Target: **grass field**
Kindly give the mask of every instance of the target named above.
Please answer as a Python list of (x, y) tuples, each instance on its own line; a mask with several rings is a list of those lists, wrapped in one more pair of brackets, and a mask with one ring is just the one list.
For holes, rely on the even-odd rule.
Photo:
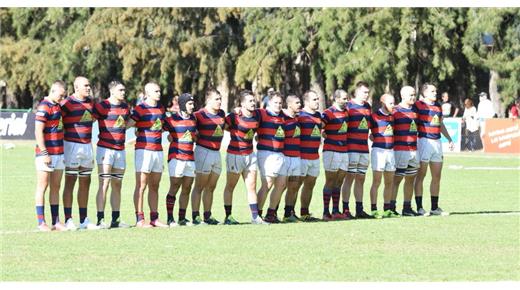
[[(446, 217), (407, 218), (261, 226), (244, 225), (236, 226), (205, 226), (170, 229), (139, 229), (41, 233), (37, 232), (34, 208), (35, 175), (32, 143), (24, 142), (9, 150), (1, 149), (1, 211), (0, 222), (1, 244), (1, 281), (479, 281), (520, 280), (520, 157), (510, 155), (446, 154), (441, 189), (440, 207), (454, 214)], [(124, 180), (122, 218), (129, 223), (134, 223), (132, 195), (134, 185), (133, 148), (128, 151), (128, 170)], [(249, 211), (242, 181), (236, 189), (233, 208), (235, 218), (242, 222), (249, 222)], [(221, 176), (216, 190), (213, 212), (218, 219), (223, 219), (222, 192), (226, 177)], [(315, 216), (321, 216), (322, 206), (321, 191), (324, 179), (321, 174), (315, 189), (311, 209)], [(89, 215), (95, 220), (95, 193), (99, 182), (94, 177), (90, 192)], [(165, 220), (164, 195), (168, 188), (168, 180), (165, 173), (161, 182), (160, 215)], [(365, 184), (365, 207), (369, 207), (368, 190), (371, 182)], [(425, 208), (430, 209), (429, 192), (425, 199)], [(76, 199), (72, 214), (78, 218)], [(397, 210), (401, 210), (402, 196), (400, 192)], [(483, 167), (502, 167), (506, 170), (487, 169)], [(63, 220), (63, 212), (60, 206), (60, 216)], [(51, 212), (46, 205), (46, 215)]]

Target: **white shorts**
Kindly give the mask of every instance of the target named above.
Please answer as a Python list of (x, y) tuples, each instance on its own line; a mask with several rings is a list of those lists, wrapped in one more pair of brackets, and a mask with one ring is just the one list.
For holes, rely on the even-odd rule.
[(368, 168), (369, 162), (369, 153), (349, 152), (348, 155), (349, 166), (348, 167), (348, 172), (350, 173), (365, 174)]
[(296, 157), (284, 156), (284, 164), (282, 169), (280, 175), (285, 176), (301, 176), (301, 161), (300, 157)]
[(316, 177), (319, 175), (320, 169), (320, 164), (319, 159), (312, 160), (302, 159), (301, 160), (301, 176), (311, 176)]
[(276, 152), (264, 150), (259, 150), (257, 153), (259, 171), (261, 176), (277, 177), (281, 175), (282, 170), (284, 166), (284, 155), (280, 152)]
[(181, 178), (185, 176), (190, 177), (195, 177), (195, 163), (194, 161), (184, 160), (180, 160), (173, 158), (168, 163), (169, 174), (171, 178), (172, 177)]
[(89, 168), (93, 168), (94, 166), (93, 151), (91, 143), (86, 144), (64, 141), (64, 162), (66, 167), (71, 168), (76, 168), (80, 167)]
[(153, 172), (158, 173), (162, 173), (163, 169), (163, 151), (155, 151), (143, 149), (136, 149), (135, 152), (135, 171), (138, 172), (148, 173)]
[(418, 138), (417, 149), (420, 162), (443, 162), (443, 154), (442, 147), (440, 139), (437, 140), (425, 138)]
[(51, 163), (48, 167), (43, 161), (45, 156), (37, 156), (35, 159), (36, 170), (39, 171), (53, 172), (55, 170), (64, 170), (65, 166), (64, 161), (64, 157), (63, 153), (58, 155), (49, 155), (51, 158)]
[(417, 155), (417, 151), (394, 151), (395, 160), (396, 164), (396, 176), (405, 176), (414, 175), (417, 173), (419, 166), (419, 160)]
[(336, 172), (339, 170), (348, 171), (348, 164), (349, 166), (348, 159), (348, 153), (343, 153), (331, 151), (323, 151), (323, 166), (325, 170), (325, 171)]
[(96, 153), (96, 161), (98, 165), (110, 165), (114, 168), (119, 169), (126, 169), (126, 154), (125, 150), (116, 150), (99, 146), (97, 146)]
[(208, 174), (212, 173), (220, 174), (221, 170), (221, 159), (220, 152), (215, 150), (211, 150), (206, 148), (202, 146), (196, 146), (194, 151), (195, 167), (197, 173)]
[(226, 164), (227, 172), (235, 173), (238, 174), (247, 173), (250, 171), (256, 171), (257, 163), (257, 157), (255, 152), (250, 153), (252, 154), (246, 155), (238, 155), (230, 153), (227, 153), (226, 158)]
[(393, 149), (385, 149), (376, 147), (372, 147), (371, 156), (371, 164), (372, 170), (380, 172), (385, 171), (395, 171), (396, 169), (395, 162), (395, 158)]

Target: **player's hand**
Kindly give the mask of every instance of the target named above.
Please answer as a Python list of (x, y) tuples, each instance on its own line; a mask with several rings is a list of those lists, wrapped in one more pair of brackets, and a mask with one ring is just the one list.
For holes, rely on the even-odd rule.
[(46, 166), (49, 166), (50, 165), (52, 161), (51, 162), (51, 157), (48, 155), (47, 155), (43, 157), (43, 161)]
[(450, 151), (453, 151), (455, 147), (454, 148), (454, 144), (451, 140), (449, 143), (449, 147)]

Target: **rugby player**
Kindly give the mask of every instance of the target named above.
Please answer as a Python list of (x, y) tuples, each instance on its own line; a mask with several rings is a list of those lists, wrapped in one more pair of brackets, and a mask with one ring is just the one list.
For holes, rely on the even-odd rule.
[[(63, 159), (64, 148), (63, 147), (63, 126), (61, 114), (61, 109), (59, 103), (66, 94), (65, 87), (65, 83), (61, 81), (55, 81), (51, 86), (49, 95), (42, 100), (38, 105), (35, 119), (35, 138), (36, 136), (35, 160), (37, 175), (37, 185), (35, 195), (36, 212), (38, 223), (38, 229), (41, 231), (66, 231), (67, 229), (59, 220), (59, 192), (63, 171), (65, 167)], [(47, 225), (44, 214), (45, 192), (49, 186), (49, 199), (52, 221), (51, 228)]]
[[(324, 206), (323, 217), (323, 221), (342, 220), (347, 217), (339, 211), (339, 202), (341, 191), (341, 186), (348, 170), (347, 136), (348, 122), (348, 113), (346, 109), (346, 104), (348, 101), (348, 95), (346, 91), (339, 89), (335, 91), (333, 96), (334, 100), (333, 105), (322, 113), (323, 131), (324, 138), (323, 153), (323, 166), (325, 170), (325, 182), (323, 190), (323, 200)], [(331, 198), (333, 202), (332, 213), (331, 215), (329, 206)]]
[(65, 181), (63, 195), (63, 199), (65, 219), (65, 226), (70, 230), (78, 229), (72, 220), (72, 212), (73, 192), (76, 181), (79, 176), (77, 201), (79, 208), (80, 224), (79, 228), (93, 230), (99, 229), (99, 227), (89, 221), (87, 209), (91, 179), (91, 174), (94, 166), (93, 151), (91, 143), (92, 124), (95, 121), (92, 116), (93, 106), (93, 102), (91, 96), (91, 87), (88, 79), (79, 75), (74, 81), (74, 94), (62, 101), (61, 105), (64, 128), (64, 151), (65, 173)]
[[(110, 93), (110, 97), (105, 100), (94, 105), (93, 113), (93, 117), (98, 120), (99, 130), (99, 137), (96, 152), (96, 159), (98, 166), (99, 186), (96, 199), (97, 211), (97, 224), (101, 229), (112, 228), (128, 228), (129, 225), (121, 221), (120, 216), (121, 193), (122, 181), (126, 166), (125, 138), (126, 134), (126, 123), (128, 122), (130, 114), (129, 108), (125, 101), (125, 86), (118, 81), (113, 81), (108, 84)], [(104, 212), (109, 185), (112, 189), (110, 197), (110, 202), (112, 210), (112, 219), (110, 225), (106, 224), (104, 218)]]
[[(394, 144), (394, 122), (392, 113), (395, 105), (395, 100), (393, 95), (385, 94), (380, 97), (381, 108), (376, 112), (372, 113), (371, 122), (371, 135), (372, 139), (371, 162), (373, 174), (373, 179), (370, 191), (371, 207), (371, 213), (374, 218), (379, 219), (383, 217), (388, 218), (400, 216), (392, 210), (391, 204), (395, 205), (395, 200), (391, 200), (393, 189), (393, 180), (395, 172), (395, 160), (393, 148)], [(382, 180), (384, 176), (384, 214), (377, 210), (377, 203), (378, 189)]]
[[(195, 166), (193, 149), (197, 134), (196, 124), (196, 120), (193, 114), (194, 110), (194, 100), (191, 94), (185, 93), (178, 98), (179, 111), (166, 118), (163, 126), (165, 131), (169, 132), (168, 138), (170, 142), (168, 158), (168, 164), (170, 179), (170, 187), (166, 199), (166, 206), (168, 219), (167, 223), (170, 227), (191, 225), (191, 223), (186, 217), (186, 211), (189, 201), (189, 197), (194, 179), (195, 175)], [(173, 213), (176, 197), (179, 187), (181, 190), (179, 201), (178, 221), (176, 224)]]
[(211, 211), (213, 199), (213, 195), (221, 170), (221, 159), (219, 151), (224, 134), (225, 124), (225, 113), (221, 108), (222, 98), (220, 92), (215, 89), (211, 88), (206, 91), (205, 98), (206, 103), (205, 107), (194, 113), (197, 123), (198, 138), (196, 142), (195, 152), (194, 150), (196, 173), (194, 187), (191, 195), (193, 224), (196, 225), (202, 224), (199, 211), (201, 198), (203, 198), (204, 214), (204, 224), (216, 225), (220, 222), (213, 217)]
[(226, 161), (227, 177), (224, 193), (224, 205), (226, 217), (223, 224), (230, 225), (240, 224), (232, 216), (232, 210), (233, 192), (241, 175), (246, 185), (247, 197), (251, 212), (252, 218), (251, 217), (252, 224), (262, 224), (262, 219), (258, 214), (258, 202), (256, 190), (257, 155), (253, 150), (253, 139), (259, 125), (260, 117), (259, 112), (255, 110), (256, 101), (252, 92), (248, 90), (244, 90), (239, 93), (240, 111), (238, 114), (234, 112), (229, 113), (226, 117), (226, 126), (230, 133), (230, 142), (227, 149)]
[(418, 117), (418, 140), (417, 147), (420, 166), (415, 182), (415, 197), (417, 205), (417, 212), (421, 215), (428, 215), (422, 206), (423, 184), (429, 165), (432, 177), (430, 186), (431, 202), (431, 210), (429, 214), (441, 216), (448, 215), (448, 213), (443, 211), (438, 205), (441, 174), (443, 162), (443, 155), (441, 141), (441, 133), (449, 140), (449, 149), (453, 151), (454, 145), (450, 136), (443, 123), (442, 111), (440, 105), (437, 101), (437, 90), (435, 86), (427, 83), (421, 87), (421, 92), (423, 99), (418, 101), (414, 104)]
[[(419, 161), (417, 157), (417, 114), (413, 108), (416, 98), (416, 92), (414, 88), (410, 86), (405, 86), (400, 90), (401, 100), (400, 104), (396, 106), (393, 113), (394, 119), (394, 152), (396, 164), (396, 171), (395, 173), (392, 200), (396, 200), (400, 183), (404, 177), (403, 194), (403, 205), (402, 216), (417, 216), (418, 214), (412, 209), (411, 202), (413, 194), (415, 177), (419, 167)], [(395, 212), (395, 203), (392, 210)]]
[[(134, 194), (134, 204), (136, 216), (136, 227), (144, 228), (155, 227), (169, 227), (159, 220), (158, 205), (158, 196), (159, 186), (163, 169), (162, 129), (165, 116), (165, 108), (160, 104), (161, 91), (159, 85), (153, 82), (149, 82), (144, 87), (145, 93), (145, 97), (144, 101), (135, 107), (131, 114), (132, 121), (129, 122), (129, 126), (136, 126), (136, 132), (135, 156), (136, 184)], [(148, 203), (150, 210), (150, 220), (149, 224), (146, 223), (144, 215), (143, 205), (144, 191), (148, 186)]]
[(347, 147), (349, 164), (349, 168), (343, 183), (342, 187), (343, 213), (346, 218), (352, 218), (349, 207), (349, 202), (352, 184), (354, 184), (354, 194), (356, 202), (356, 218), (372, 218), (372, 216), (366, 213), (363, 209), (363, 187), (365, 180), (365, 176), (369, 162), (368, 137), (371, 115), (371, 106), (367, 101), (369, 94), (369, 85), (365, 82), (361, 81), (356, 84), (356, 88), (354, 94), (354, 98), (347, 103), (348, 115)]

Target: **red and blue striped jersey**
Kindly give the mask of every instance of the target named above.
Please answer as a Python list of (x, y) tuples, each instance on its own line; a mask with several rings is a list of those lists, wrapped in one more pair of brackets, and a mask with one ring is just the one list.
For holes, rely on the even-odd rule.
[(418, 116), (417, 129), (418, 127), (418, 136), (430, 139), (440, 139), (441, 130), (442, 114), (442, 110), (440, 104), (436, 101), (432, 105), (420, 100), (413, 104)]
[(323, 128), (326, 135), (324, 139), (323, 151), (331, 151), (344, 153), (347, 152), (347, 142), (348, 116), (348, 112), (345, 110), (338, 110), (336, 107), (332, 106), (322, 113)]
[(168, 156), (168, 162), (173, 159), (192, 161), (194, 161), (194, 138), (196, 135), (197, 127), (196, 118), (191, 114), (188, 119), (184, 119), (179, 113), (172, 113), (172, 115), (166, 118), (164, 122), (163, 129), (169, 132), (172, 139), (169, 147)]
[(372, 149), (373, 148), (392, 149), (394, 145), (394, 134), (393, 129), (394, 121), (392, 113), (386, 114), (379, 110), (372, 114), (371, 123), (371, 130), (373, 137)]
[(94, 104), (93, 116), (98, 120), (99, 131), (97, 147), (99, 146), (116, 150), (125, 150), (126, 124), (129, 118), (130, 114), (128, 105), (125, 102), (118, 105), (112, 104), (107, 100)]
[(300, 142), (300, 155), (301, 159), (312, 160), (319, 159), (319, 149), (321, 141), (321, 132), (322, 126), (321, 119), (321, 115), (318, 111), (312, 114), (302, 110), (298, 117), (299, 125), (301, 129)]
[(370, 127), (371, 113), (371, 108), (370, 104), (366, 102), (361, 105), (356, 104), (352, 100), (347, 103), (348, 115), (347, 147), (347, 151), (349, 152), (368, 153), (368, 135)]
[(220, 109), (216, 115), (210, 113), (204, 107), (198, 111), (194, 113), (194, 115), (197, 121), (197, 129), (199, 134), (196, 144), (208, 149), (218, 151), (220, 148), (222, 140), (224, 135), (225, 119), (225, 112)]
[[(44, 143), (49, 155), (59, 155), (64, 153), (63, 141), (64, 135), (62, 118), (60, 105), (49, 100), (45, 98), (38, 105), (35, 118), (35, 122), (41, 122), (45, 124), (43, 133), (44, 137)], [(35, 152), (36, 156), (40, 156), (41, 150), (36, 144)]]
[(417, 148), (417, 114), (413, 108), (405, 108), (398, 105), (394, 109), (393, 115), (394, 117), (394, 151), (415, 151)]
[(226, 123), (230, 132), (230, 142), (227, 149), (228, 153), (239, 155), (250, 155), (253, 151), (253, 138), (258, 128), (260, 119), (257, 111), (254, 111), (252, 117), (246, 117), (242, 115), (238, 115), (233, 112), (229, 113), (226, 117)]
[(87, 144), (91, 142), (92, 125), (94, 120), (92, 116), (93, 107), (93, 103), (92, 99), (87, 97), (83, 102), (72, 95), (62, 101), (61, 105), (62, 113), (62, 118), (64, 126), (64, 137), (65, 141)]
[(135, 149), (144, 149), (154, 151), (162, 151), (162, 129), (165, 116), (165, 111), (163, 106), (159, 103), (155, 106), (149, 106), (144, 101), (135, 107), (131, 114), (131, 118), (136, 122), (135, 126), (137, 130), (136, 134), (137, 138), (136, 140)]
[(284, 115), (285, 114), (281, 113), (277, 115), (270, 111), (265, 109), (258, 109), (257, 111), (260, 117), (260, 123), (259, 127), (257, 131), (258, 137), (257, 150), (264, 150), (276, 152), (283, 152), (285, 135), (284, 128)]
[(291, 117), (286, 114), (284, 114), (285, 121), (283, 127), (285, 135), (283, 153), (285, 156), (294, 157), (300, 157), (300, 139), (301, 131), (298, 119), (298, 115)]

